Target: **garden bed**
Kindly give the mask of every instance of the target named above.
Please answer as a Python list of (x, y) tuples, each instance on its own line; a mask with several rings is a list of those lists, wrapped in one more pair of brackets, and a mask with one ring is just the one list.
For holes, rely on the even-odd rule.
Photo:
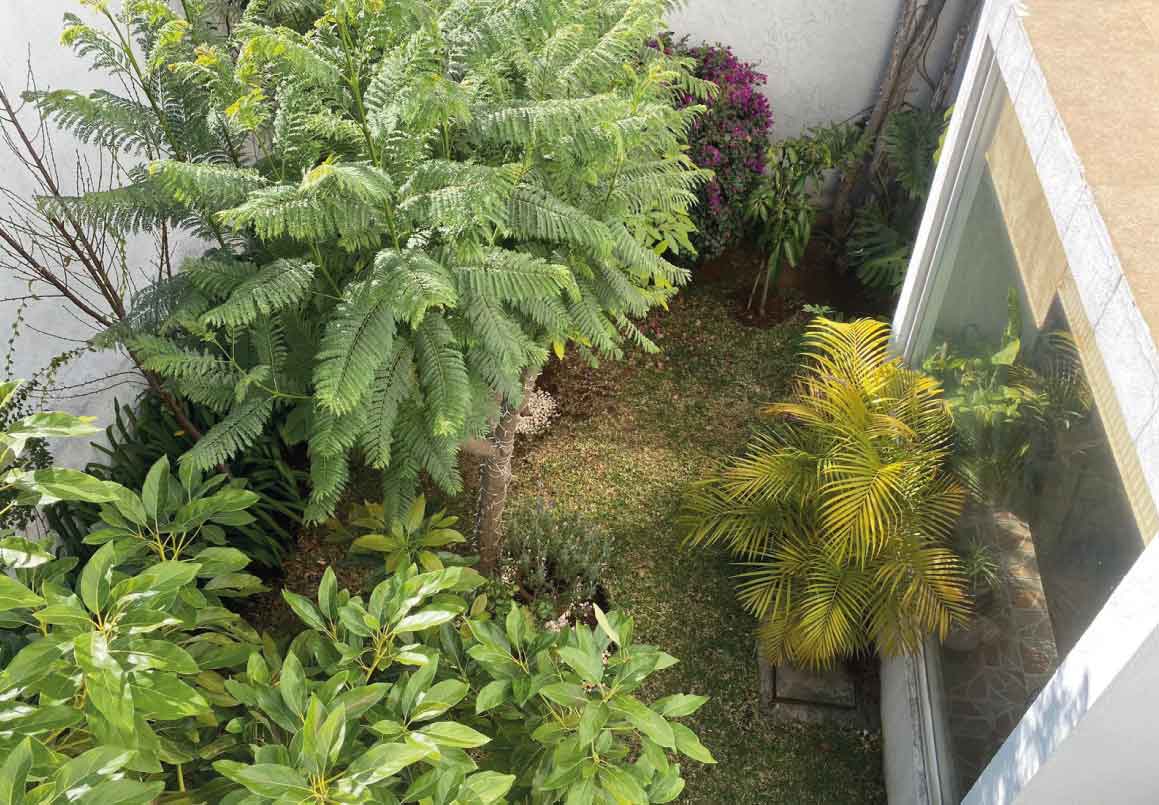
[(718, 766), (686, 765), (688, 787), (681, 801), (692, 803), (866, 803), (885, 802), (878, 736), (825, 725), (779, 725), (759, 712), (759, 689), (751, 621), (735, 601), (730, 564), (724, 554), (682, 550), (674, 523), (683, 487), (718, 461), (744, 446), (760, 404), (783, 396), (792, 373), (803, 319), (795, 314), (761, 329), (744, 326), (736, 316), (734, 284), (699, 281), (676, 300), (670, 313), (654, 318), (651, 329), (663, 352), (653, 357), (634, 352), (623, 363), (606, 363), (593, 371), (571, 356), (552, 366), (542, 382), (559, 398), (563, 416), (550, 432), (520, 444), (510, 506), (542, 497), (591, 517), (616, 540), (616, 550), (606, 584), (611, 603), (634, 614), (642, 639), (659, 644), (682, 662), (664, 675), (655, 696), (679, 690), (711, 696), (711, 701), (688, 722), (717, 757)]

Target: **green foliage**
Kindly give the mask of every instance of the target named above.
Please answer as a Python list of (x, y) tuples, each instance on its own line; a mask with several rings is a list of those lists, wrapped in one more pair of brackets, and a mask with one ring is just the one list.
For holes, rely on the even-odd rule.
[(857, 211), (846, 244), (846, 253), (861, 282), (868, 287), (897, 292), (903, 283), (921, 214), (931, 185), (941, 138), (948, 118), (936, 111), (908, 108), (890, 115), (881, 139), (887, 160), (887, 173), (877, 177), (873, 194)]
[[(227, 750), (237, 739), (218, 733), (223, 714), (237, 703), (223, 691), (221, 671), (241, 665), (261, 643), (255, 632), (222, 604), (221, 595), (244, 594), (255, 587), (243, 571), (250, 559), (234, 548), (204, 547), (199, 534), (214, 516), (244, 514), (248, 494), (189, 488), (196, 479), (171, 476), (164, 461), (155, 465), (140, 493), (74, 470), (11, 468), (28, 439), (94, 434), (90, 420), (59, 412), (27, 416), (0, 433), (0, 487), (17, 489), (23, 503), (44, 504), (63, 499), (101, 503), (108, 520), (118, 524), (93, 535), (102, 545), (80, 570), (77, 557), (58, 557), (44, 545), (6, 533), (0, 536), (0, 632), (2, 637), (0, 685), (6, 729), (0, 736), (0, 780), (10, 802), (150, 803), (169, 785), (181, 786), (181, 767)], [(14, 383), (0, 389), (0, 398), (9, 396)]]
[[(5, 729), (0, 735), (0, 783), (12, 803), (272, 802), (326, 804), (400, 802), (467, 805), (508, 802), (555, 803), (590, 795), (632, 802), (669, 802), (683, 788), (676, 753), (707, 763), (713, 758), (689, 729), (674, 721), (701, 706), (704, 697), (675, 695), (647, 705), (635, 695), (647, 676), (676, 662), (654, 647), (633, 644), (631, 619), (596, 611), (602, 628), (538, 633), (525, 610), (510, 608), (503, 625), (468, 615), (467, 597), (484, 579), (462, 565), (421, 572), (413, 565), (400, 568), (363, 597), (339, 588), (332, 569), (323, 575), (315, 601), (284, 590), (282, 595), (307, 628), (282, 649), (224, 606), (222, 598), (255, 589), (244, 570), (250, 560), (237, 549), (208, 545), (214, 521), (239, 520), (255, 497), (184, 467), (174, 477), (164, 457), (153, 465), (139, 493), (80, 472), (62, 469), (5, 471), (2, 486), (18, 488), (23, 501), (83, 500), (100, 504), (107, 526), (90, 535), (101, 546), (70, 582), (77, 558), (57, 558), (40, 544), (0, 534), (0, 692)], [(87, 419), (55, 413), (26, 416), (0, 435), (0, 468), (7, 470), (30, 439), (95, 433)], [(431, 534), (447, 522), (417, 509), (406, 527)], [(9, 398), (17, 385), (0, 386), (0, 401)]]
[(783, 141), (769, 148), (765, 160), (765, 171), (746, 205), (746, 219), (757, 228), (759, 243), (767, 255), (766, 269), (755, 278), (748, 305), (751, 309), (763, 280), (759, 310), (763, 316), (770, 290), (776, 283), (782, 264), (796, 267), (809, 243), (817, 213), (817, 195), (826, 171), (845, 168), (861, 157), (865, 144), (854, 127), (835, 123), (827, 127), (812, 129), (804, 136)]
[(823, 666), (872, 648), (886, 654), (916, 650), (929, 632), (945, 636), (952, 624), (963, 622), (971, 612), (959, 558), (945, 545), (966, 497), (947, 469), (952, 423), (938, 382), (888, 356), (889, 326), (866, 318), (845, 324), (815, 318), (805, 336), (805, 365), (798, 375), (793, 401), (768, 405), (769, 426), (752, 441), (746, 454), (733, 460), (689, 490), (682, 518), (691, 544), (725, 544), (745, 565), (737, 591), (742, 604), (759, 619), (761, 646), (774, 661)]
[(443, 568), (445, 564), (463, 564), (463, 558), (442, 549), (448, 546), (465, 542), (463, 535), (453, 528), (459, 519), (442, 511), (426, 516), (426, 496), (419, 494), (406, 513), (387, 522), (383, 508), (380, 504), (367, 503), (354, 507), (348, 518), (349, 526), (360, 531), (369, 529), (369, 533), (352, 534), (352, 550), (385, 555), (385, 570), (389, 575), (416, 563), (427, 571)]
[[(269, 567), (276, 567), (296, 537), (305, 505), (305, 474), (293, 466), (290, 456), (292, 443), (297, 437), (286, 428), (268, 428), (260, 442), (229, 463), (230, 487), (248, 489), (259, 497), (247, 510), (249, 517), (214, 524), (229, 545), (239, 548), (256, 561)], [(155, 462), (166, 456), (172, 465), (194, 445), (192, 438), (184, 432), (170, 410), (153, 395), (144, 395), (136, 408), (115, 404), (113, 422), (105, 432), (105, 443), (96, 442), (92, 445), (104, 457), (85, 466), (85, 472), (133, 489), (141, 487)], [(75, 552), (92, 526), (99, 521), (98, 506), (90, 503), (63, 502), (48, 509), (49, 522)], [(201, 429), (208, 430), (220, 417), (205, 407), (194, 404), (187, 407), (190, 420)]]
[(583, 625), (561, 632), (537, 631), (525, 609), (511, 608), (502, 627), (493, 621), (469, 620), (465, 653), (480, 671), (475, 711), (489, 717), (495, 737), (489, 748), (488, 762), (515, 772), (514, 801), (552, 803), (573, 802), (661, 803), (676, 800), (685, 785), (676, 759), (680, 754), (703, 764), (716, 761), (691, 730), (676, 720), (694, 713), (706, 702), (705, 697), (678, 693), (647, 704), (639, 695), (649, 676), (674, 664), (676, 659), (653, 646), (635, 643), (633, 620), (615, 612), (606, 615), (596, 607), (599, 629), (594, 631)]
[(577, 513), (560, 510), (538, 499), (534, 504), (520, 507), (511, 513), (505, 528), (504, 562), (514, 569), (523, 587), (535, 597), (561, 598), (567, 603), (592, 601), (613, 554), (614, 546), (612, 538)]
[(1027, 462), (1036, 438), (1046, 453), (1054, 452), (1055, 435), (1074, 427), (1088, 416), (1094, 404), (1082, 370), (1081, 359), (1071, 335), (1062, 329), (1041, 333), (1032, 349), (1024, 347), (1018, 289), (1010, 288), (1007, 297), (1007, 322), (999, 344), (968, 342), (953, 347), (947, 340), (931, 351), (922, 368), (944, 383), (955, 426), (955, 468), (977, 500), (989, 506), (1009, 506), (1025, 488)]
[[(33, 386), (27, 382), (16, 385), (0, 384), (0, 432), (4, 432), (32, 413), (29, 399)], [(0, 530), (7, 528), (19, 529), (28, 525), (35, 513), (34, 506), (18, 505), (15, 500), (17, 490), (0, 491)], [(14, 465), (22, 469), (46, 469), (52, 466), (53, 460), (46, 441), (40, 438), (31, 438), (26, 441), (19, 457), (14, 460)]]
[(632, 321), (668, 299), (688, 277), (653, 248), (687, 241), (686, 211), (706, 173), (695, 168), (684, 152), (687, 132), (700, 106), (674, 107), (709, 90), (688, 74), (689, 62), (649, 47), (669, 6), (662, 0), (629, 0), (587, 5), (548, 0), (528, 11), (497, 0), (438, 1), (421, 12), (376, 0), (251, 3), (228, 35), (210, 21), (200, 3), (183, 3), (188, 19), (155, 3), (139, 1), (106, 16), (102, 30), (71, 19), (65, 39), (102, 70), (125, 78), (153, 114), (128, 115), (112, 96), (37, 95), (36, 99), (61, 124), (147, 159), (129, 172), (131, 185), (69, 201), (77, 215), (127, 230), (169, 222), (208, 237), (218, 247), (139, 295), (129, 318), (105, 337), (128, 348), (179, 394), (210, 408), (222, 417), (181, 461), (203, 472), (252, 448), (272, 426), (293, 419), (310, 434), (311, 520), (329, 516), (346, 486), (352, 458), (383, 469), (387, 515), (403, 512), (424, 472), (449, 493), (460, 489), (455, 453), (463, 439), (483, 433), (500, 397), (518, 403), (521, 372), (544, 363), (549, 349), (575, 342), (586, 356), (620, 356), (626, 342), (655, 349)]

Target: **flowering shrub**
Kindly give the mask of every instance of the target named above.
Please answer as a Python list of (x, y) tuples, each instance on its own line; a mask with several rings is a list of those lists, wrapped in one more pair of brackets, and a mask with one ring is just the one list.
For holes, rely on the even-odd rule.
[(712, 259), (740, 237), (745, 229), (744, 205), (764, 170), (764, 155), (772, 122), (772, 115), (768, 100), (758, 89), (768, 80), (753, 64), (738, 59), (727, 46), (705, 44), (691, 48), (684, 39), (674, 42), (669, 35), (664, 41), (664, 51), (692, 57), (696, 62), (694, 76), (717, 84), (719, 91), (715, 98), (703, 99), (686, 98), (686, 103), (704, 103), (709, 110), (693, 122), (689, 138), (692, 158), (698, 166), (714, 170), (715, 178), (700, 188), (700, 203), (691, 211), (699, 232), (693, 239), (701, 259)]

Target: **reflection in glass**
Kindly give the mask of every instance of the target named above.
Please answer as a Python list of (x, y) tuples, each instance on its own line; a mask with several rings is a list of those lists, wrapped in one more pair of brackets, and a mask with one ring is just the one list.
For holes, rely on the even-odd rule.
[(942, 647), (941, 664), (949, 745), (960, 791), (966, 792), (1091, 621), (1143, 547), (1084, 373), (1081, 356), (1057, 298), (1040, 326), (1035, 325), (991, 178), (986, 172), (969, 211), (935, 329), (935, 346), (926, 354), (924, 369), (942, 380), (954, 414), (957, 470), (971, 490), (971, 501), (957, 528), (956, 545), (966, 564), (976, 599), (976, 616), (969, 627), (953, 632)]

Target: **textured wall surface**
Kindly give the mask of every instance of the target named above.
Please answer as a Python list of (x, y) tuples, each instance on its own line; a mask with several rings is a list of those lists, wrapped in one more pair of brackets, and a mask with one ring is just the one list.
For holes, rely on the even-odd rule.
[[(808, 127), (849, 118), (872, 106), (887, 62), (902, 0), (689, 0), (685, 7), (672, 16), (671, 23), (677, 35), (689, 34), (690, 40), (729, 43), (741, 58), (757, 62), (769, 78), (765, 91), (773, 105), (775, 138), (794, 136)], [(973, 6), (972, 0), (948, 0), (936, 37), (927, 54), (927, 72), (937, 81), (963, 15)], [(920, 81), (915, 84), (915, 98), (924, 91)]]
[[(40, 89), (68, 88), (86, 91), (100, 88), (105, 77), (88, 71), (88, 65), (58, 43), (65, 11), (90, 19), (92, 14), (75, 0), (21, 0), (4, 3), (4, 24), (0, 26), (0, 81), (11, 98), (17, 99), (27, 85), (30, 66)], [(75, 317), (60, 299), (48, 298), (33, 303), (25, 312), (25, 325), (21, 327), (14, 354), (14, 376), (29, 378), (54, 357), (93, 335), (92, 326)], [(110, 376), (114, 381), (132, 379), (116, 375), (129, 367), (126, 358), (113, 352), (86, 355), (65, 368), (55, 380), (62, 390), (48, 405), (98, 417), (100, 425), (110, 421), (114, 396), (126, 401), (134, 397), (137, 389), (130, 384), (108, 389)], [(29, 294), (27, 282), (13, 276), (8, 267), (0, 267), (0, 332), (6, 344), (20, 304), (13, 298)], [(98, 155), (64, 134), (54, 135), (54, 151), (63, 189), (68, 192), (75, 188), (74, 170), (78, 157), (93, 160)], [(0, 184), (27, 199), (35, 192), (35, 185), (20, 167), (13, 164), (6, 151), (0, 150)], [(87, 440), (65, 440), (53, 448), (59, 464), (76, 466), (92, 455)], [(128, 243), (129, 264), (139, 271), (151, 271), (157, 260), (152, 240)], [(24, 112), (23, 121), (35, 127), (35, 116)]]

